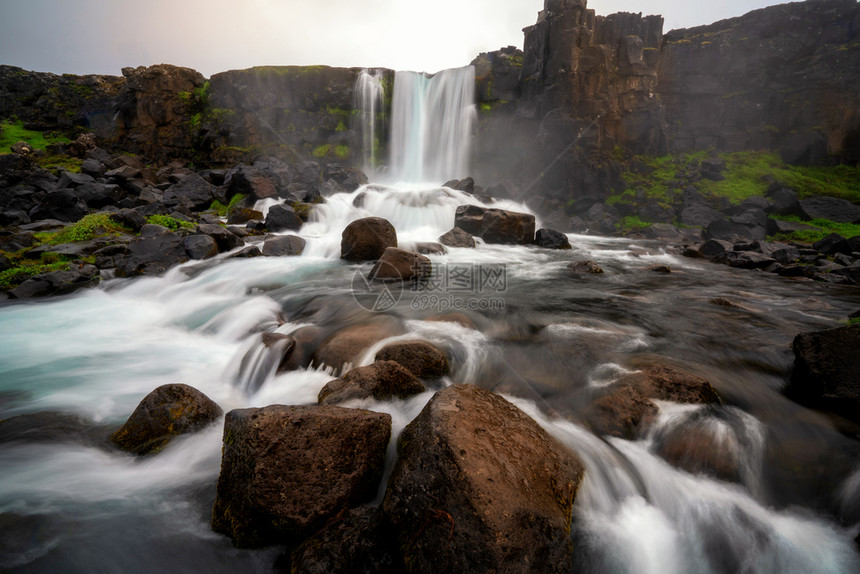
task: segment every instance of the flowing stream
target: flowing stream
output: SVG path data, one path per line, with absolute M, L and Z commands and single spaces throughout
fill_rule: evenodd
M 486 244 L 429 256 L 442 281 L 430 292 L 404 289 L 384 314 L 401 322 L 407 333 L 371 347 L 357 363 L 366 365 L 387 341 L 411 338 L 426 339 L 448 352 L 454 368 L 445 383 L 468 382 L 506 395 L 582 457 L 587 472 L 576 502 L 573 537 L 578 572 L 661 573 L 847 573 L 860 571 L 860 557 L 853 541 L 860 523 L 860 449 L 824 417 L 786 400 L 780 393 L 792 364 L 791 341 L 798 332 L 838 326 L 860 303 L 855 288 L 799 281 L 678 257 L 656 242 L 570 234 L 573 252 Z M 103 449 L 86 428 L 107 431 L 124 422 L 142 398 L 160 384 L 182 382 L 198 388 L 226 410 L 272 404 L 312 404 L 332 373 L 313 369 L 276 373 L 278 351 L 262 347 L 261 332 L 289 333 L 309 323 L 330 331 L 379 317 L 353 296 L 356 275 L 363 268 L 339 260 L 340 233 L 349 221 L 372 215 L 391 220 L 403 247 L 434 240 L 452 227 L 457 205 L 481 202 L 466 193 L 438 186 L 439 181 L 463 175 L 464 164 L 436 157 L 422 160 L 423 175 L 398 180 L 433 178 L 436 184 L 371 185 L 332 197 L 298 233 L 309 241 L 303 256 L 189 262 L 160 277 L 110 281 L 99 289 L 36 303 L 5 303 L 0 310 L 0 418 L 51 411 L 84 419 L 84 428 L 35 441 L 0 441 L 0 571 L 18 572 L 269 572 L 279 549 L 238 550 L 208 527 L 221 455 L 221 425 L 177 440 L 156 456 L 141 458 Z M 728 404 L 708 407 L 659 402 L 660 412 L 649 436 L 637 441 L 597 437 L 579 423 L 585 390 L 610 383 L 652 357 L 665 357 L 708 378 Z M 654 453 L 658 436 L 682 425 L 714 433 L 740 462 L 737 481 L 722 481 L 676 469 Z M 392 415 L 395 437 L 433 395 L 428 392 L 404 401 L 353 403 Z M 408 96 L 414 101 L 459 100 L 459 95 L 434 96 L 422 91 L 427 79 L 410 74 Z M 579 259 L 592 259 L 606 271 L 603 275 L 571 275 L 565 265 Z M 454 311 L 467 314 L 479 329 L 425 319 Z M 672 274 L 658 274 L 648 269 L 654 262 L 671 265 Z M 525 206 L 497 201 L 495 207 L 528 212 Z M 450 129 L 462 135 L 463 126 L 452 121 Z M 467 119 L 468 108 L 454 114 Z

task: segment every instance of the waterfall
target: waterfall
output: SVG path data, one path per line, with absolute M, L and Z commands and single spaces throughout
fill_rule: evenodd
M 467 176 L 471 132 L 476 113 L 474 107 L 475 69 L 471 66 L 441 71 L 433 76 L 414 72 L 397 72 L 395 76 L 394 92 L 392 106 L 392 128 L 390 144 L 391 156 L 391 175 L 395 181 L 408 182 L 429 182 L 442 183 L 453 178 L 461 178 Z
M 368 175 L 373 175 L 377 167 L 377 152 L 379 148 L 379 138 L 377 122 L 377 115 L 383 108 L 385 90 L 383 83 L 383 72 L 379 70 L 369 71 L 365 68 L 357 77 L 354 91 L 355 109 L 359 112 L 357 118 L 360 137 L 360 144 L 362 168 Z

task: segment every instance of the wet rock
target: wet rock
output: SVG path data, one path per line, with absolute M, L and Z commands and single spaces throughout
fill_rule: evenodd
M 92 423 L 77 415 L 68 413 L 48 411 L 44 411 L 15 416 L 0 421 L 0 444 L 6 444 L 16 442 L 40 443 L 51 442 L 97 442 L 96 433 L 100 430 Z
M 477 329 L 477 327 L 470 317 L 462 313 L 458 313 L 448 313 L 440 315 L 428 317 L 424 319 L 425 321 L 438 322 L 447 322 L 456 323 L 465 328 L 475 330 Z
M 749 251 L 725 251 L 713 257 L 712 261 L 738 268 L 745 269 L 764 269 L 773 264 L 776 260 L 765 254 Z
M 441 236 L 439 238 L 439 242 L 449 247 L 474 248 L 476 244 L 473 236 L 460 228 L 455 227 Z
M 400 571 L 388 543 L 389 537 L 374 508 L 359 507 L 349 511 L 344 517 L 333 521 L 320 531 L 301 544 L 291 555 L 289 571 L 293 574 L 346 574 L 363 572 L 368 573 L 395 573 Z
M 165 192 L 163 198 L 164 204 L 170 208 L 183 208 L 194 212 L 201 211 L 209 208 L 214 198 L 214 187 L 202 177 L 195 172 L 184 177 L 177 183 L 168 188 Z
M 227 223 L 232 225 L 237 224 L 244 224 L 254 220 L 258 220 L 262 221 L 264 218 L 262 212 L 257 210 L 238 206 L 233 206 L 228 210 L 227 219 Z
M 424 379 L 435 379 L 447 375 L 450 369 L 447 356 L 439 349 L 427 342 L 418 340 L 419 341 L 402 341 L 386 345 L 375 356 L 375 361 L 395 361 L 417 377 Z
M 35 208 L 29 212 L 29 218 L 34 221 L 48 219 L 53 219 L 68 222 L 76 222 L 88 213 L 87 205 L 79 199 L 73 191 L 63 189 L 47 193 Z
M 313 365 L 326 365 L 340 371 L 345 364 L 354 364 L 361 356 L 364 351 L 377 342 L 403 333 L 402 327 L 397 322 L 386 320 L 367 324 L 351 326 L 341 330 L 324 341 L 314 354 Z
M 241 164 L 233 169 L 224 182 L 228 187 L 228 196 L 231 197 L 238 194 L 250 196 L 253 201 L 270 198 L 276 198 L 278 194 L 277 186 L 271 177 L 263 171 L 254 167 Z
M 674 466 L 693 474 L 705 474 L 724 481 L 740 482 L 740 461 L 738 457 L 738 446 L 731 435 L 721 429 L 706 425 L 694 416 L 689 420 L 655 436 L 655 453 Z
M 792 266 L 788 266 L 782 269 L 777 270 L 777 274 L 782 277 L 801 277 L 812 278 L 816 272 L 814 267 L 807 265 L 794 265 Z
M 223 413 L 222 409 L 204 394 L 192 387 L 182 384 L 169 384 L 158 387 L 144 398 L 123 426 L 110 437 L 110 441 L 122 450 L 139 455 L 151 454 L 162 450 L 170 441 L 179 436 L 195 432 L 218 421 Z
M 228 259 L 239 259 L 256 257 L 263 256 L 263 254 L 259 248 L 255 245 L 251 245 L 241 249 L 238 251 L 227 256 Z
M 670 266 L 663 264 L 658 264 L 656 263 L 649 266 L 647 270 L 655 273 L 659 273 L 668 274 L 672 272 Z
M 536 232 L 535 239 L 535 244 L 540 247 L 551 249 L 560 249 L 564 250 L 572 248 L 566 235 L 551 229 L 540 229 Z
M 197 260 L 206 259 L 213 257 L 218 254 L 218 249 L 217 244 L 213 238 L 207 235 L 193 235 L 182 238 L 182 243 L 188 258 Z
M 622 377 L 617 384 L 625 384 L 634 386 L 646 397 L 654 399 L 684 403 L 705 404 L 720 403 L 719 396 L 707 380 L 703 378 L 676 368 L 664 365 L 644 365 L 639 371 Z
M 379 400 L 386 400 L 396 397 L 402 399 L 425 391 L 425 387 L 411 372 L 396 362 L 388 360 L 378 360 L 369 366 L 354 368 L 340 378 L 329 382 L 321 390 L 318 396 L 318 403 L 323 404 L 339 404 L 350 400 L 372 398 Z
M 142 227 L 147 223 L 146 218 L 139 212 L 133 209 L 125 208 L 111 214 L 111 219 L 119 224 L 129 228 L 138 233 Z
M 823 196 L 817 196 L 799 201 L 800 205 L 801 216 L 805 219 L 826 219 L 842 223 L 860 223 L 860 206 L 854 204 L 846 200 L 838 198 Z
M 100 269 L 106 269 L 115 268 L 120 260 L 128 256 L 128 249 L 127 244 L 117 244 L 104 247 L 94 252 L 93 255 L 95 258 L 95 265 Z
M 283 236 L 269 237 L 265 242 L 261 253 L 265 256 L 296 256 L 301 255 L 306 245 L 306 240 L 300 237 L 293 235 L 285 235 Z
M 860 423 L 860 344 L 860 325 L 853 324 L 845 327 L 814 332 L 802 333 L 796 336 L 792 345 L 795 357 L 795 362 L 789 383 L 784 393 L 790 398 L 805 405 L 832 411 L 856 423 Z
M 604 273 L 603 269 L 593 261 L 587 260 L 573 262 L 567 265 L 567 269 L 576 274 L 600 274 Z
M 99 283 L 100 279 L 99 270 L 93 265 L 81 263 L 72 263 L 67 269 L 36 275 L 28 279 L 8 293 L 12 296 L 19 299 L 67 294 L 85 288 L 93 287 Z
M 301 228 L 303 221 L 292 207 L 285 205 L 272 205 L 268 211 L 265 220 L 265 225 L 270 231 L 297 230 Z
M 511 244 L 534 244 L 535 228 L 535 219 L 533 215 L 471 205 L 462 205 L 457 208 L 455 216 L 455 227 L 459 228 L 476 237 L 481 237 L 486 243 Z
M 383 218 L 371 217 L 357 220 L 351 223 L 345 228 L 342 234 L 341 251 L 341 258 L 350 261 L 374 261 L 379 259 L 388 248 L 397 246 L 397 237 L 396 232 L 392 224 Z
M 781 263 L 786 264 L 798 260 L 800 256 L 799 250 L 795 247 L 784 243 L 774 242 L 768 242 L 762 241 L 760 242 L 755 242 L 754 246 L 757 250 Z
M 117 269 L 116 273 L 118 277 L 129 277 L 137 275 L 158 275 L 165 272 L 173 266 L 185 262 L 188 258 L 180 236 L 173 232 L 161 226 L 148 224 L 142 227 L 140 236 L 130 241 L 128 245 L 128 255 L 124 258 L 117 262 Z
M 576 456 L 550 436 L 535 422 L 512 404 L 491 392 L 468 385 L 454 385 L 436 393 L 417 418 L 404 429 L 399 440 L 399 456 L 389 481 L 381 509 L 396 538 L 401 560 L 414 572 L 512 572 L 516 571 L 571 572 L 572 550 L 569 538 L 574 500 L 584 468 Z
M 415 244 L 415 250 L 418 254 L 427 255 L 443 255 L 447 253 L 447 249 L 443 245 L 439 243 L 429 242 L 420 242 Z
M 832 233 L 812 245 L 819 252 L 826 255 L 832 255 L 838 253 L 847 254 L 851 254 L 853 250 L 852 247 L 844 237 L 836 233 Z
M 399 280 L 411 282 L 418 282 L 424 280 L 432 274 L 432 263 L 428 257 L 394 247 L 387 247 L 369 273 L 369 277 L 373 280 Z
M 783 186 L 777 183 L 771 186 L 767 191 L 772 203 L 769 212 L 778 215 L 800 215 L 801 211 L 797 195 L 794 191 Z
M 278 372 L 283 372 L 309 367 L 314 353 L 324 339 L 324 333 L 319 327 L 313 326 L 306 326 L 295 331 L 289 336 L 293 339 L 294 344 L 290 352 L 283 357 L 278 367 Z
M 755 225 L 750 225 L 750 221 L 743 220 L 737 221 L 738 218 L 716 220 L 707 226 L 705 232 L 707 237 L 711 239 L 720 239 L 728 241 L 733 241 L 739 238 L 744 239 L 764 239 L 766 235 L 763 227 L 760 231 Z
M 649 400 L 638 390 L 634 387 L 629 385 L 615 385 L 604 390 L 583 412 L 582 416 L 592 430 L 598 435 L 608 435 L 631 440 L 643 435 L 647 428 L 653 421 L 658 412 L 657 406 Z
M 244 241 L 239 237 L 229 230 L 217 224 L 199 224 L 194 232 L 199 235 L 207 235 L 213 238 L 218 246 L 219 252 L 229 251 L 238 247 L 244 245 Z
M 224 443 L 221 468 L 212 518 L 213 530 L 229 535 L 237 547 L 257 547 L 275 544 L 294 546 L 326 524 L 332 517 L 374 497 L 382 476 L 386 451 L 391 431 L 391 417 L 386 414 L 329 406 L 322 407 L 271 405 L 267 407 L 234 410 L 227 413 L 224 426 Z
M 733 250 L 733 246 L 731 242 L 718 239 L 707 239 L 698 249 L 699 253 L 706 258 L 711 258 L 724 252 Z

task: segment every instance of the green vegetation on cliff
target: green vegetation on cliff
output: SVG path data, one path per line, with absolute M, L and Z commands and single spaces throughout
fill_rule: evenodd
M 0 154 L 10 153 L 10 147 L 20 141 L 26 142 L 33 148 L 37 150 L 45 150 L 48 146 L 60 143 L 67 143 L 71 141 L 64 136 L 48 132 L 43 132 L 27 129 L 21 121 L 12 121 L 0 123 Z

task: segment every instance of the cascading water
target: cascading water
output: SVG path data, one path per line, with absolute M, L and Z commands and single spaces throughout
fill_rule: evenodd
M 400 182 L 434 182 L 440 184 L 451 179 L 465 177 L 468 165 L 471 133 L 475 115 L 475 67 L 466 67 L 443 71 L 431 76 L 414 72 L 397 72 L 395 78 L 392 112 L 392 121 L 390 147 L 392 180 Z
M 408 291 L 386 315 L 400 320 L 405 333 L 369 347 L 357 363 L 369 365 L 380 347 L 393 340 L 422 338 L 447 351 L 454 369 L 446 381 L 471 383 L 502 392 L 581 457 L 587 469 L 573 511 L 577 571 L 592 573 L 848 573 L 860 571 L 860 559 L 853 544 L 860 522 L 860 455 L 856 446 L 819 417 L 789 402 L 777 391 L 791 365 L 789 346 L 794 333 L 831 327 L 857 308 L 852 288 L 807 283 L 676 257 L 654 242 L 570 235 L 576 259 L 594 259 L 607 273 L 589 279 L 567 275 L 571 254 L 525 246 L 480 245 L 429 256 L 436 268 L 505 265 L 504 312 L 477 312 L 465 306 L 479 329 L 424 319 L 485 296 L 451 291 L 433 304 Z M 316 369 L 277 370 L 285 335 L 310 325 L 331 333 L 375 316 L 359 307 L 349 291 L 358 267 L 339 260 L 341 231 L 352 220 L 373 215 L 391 220 L 403 247 L 434 239 L 451 228 L 457 205 L 481 202 L 467 193 L 438 187 L 371 185 L 329 197 L 298 232 L 308 243 L 302 256 L 189 262 L 161 277 L 110 282 L 103 288 L 52 301 L 0 307 L 0 418 L 51 410 L 83 418 L 90 434 L 66 432 L 60 437 L 0 435 L 0 569 L 11 572 L 153 572 L 158 571 L 269 572 L 279 550 L 238 550 L 208 527 L 220 462 L 222 430 L 217 426 L 177 440 L 156 456 L 139 459 L 108 450 L 88 436 L 124 421 L 144 395 L 161 384 L 184 382 L 201 390 L 225 409 L 281 404 L 312 404 L 332 374 Z M 470 67 L 428 76 L 409 73 L 397 75 L 394 123 L 397 179 L 440 181 L 465 175 L 473 72 Z M 581 390 L 606 385 L 626 374 L 632 358 L 658 355 L 696 365 L 732 404 L 702 407 L 664 403 L 649 435 L 637 440 L 600 437 L 578 424 Z M 737 476 L 730 480 L 699 475 L 673 467 L 658 454 L 661 440 L 685 427 L 708 434 L 737 461 Z M 433 395 L 430 391 L 404 401 L 363 400 L 350 405 L 392 414 L 394 438 Z M 672 266 L 668 278 L 647 270 L 655 262 Z M 837 460 L 855 465 L 830 477 Z M 732 299 L 732 307 L 711 304 L 715 297 Z M 508 203 L 494 206 L 525 212 L 525 206 Z M 799 474 L 797 459 L 813 461 Z
M 361 71 L 357 77 L 354 90 L 355 108 L 358 112 L 357 120 L 361 146 L 362 169 L 371 177 L 376 173 L 378 159 L 377 154 L 380 147 L 380 135 L 378 131 L 377 116 L 382 110 L 384 102 L 385 93 L 383 81 L 383 72 L 379 70 L 370 71 L 366 69 Z

